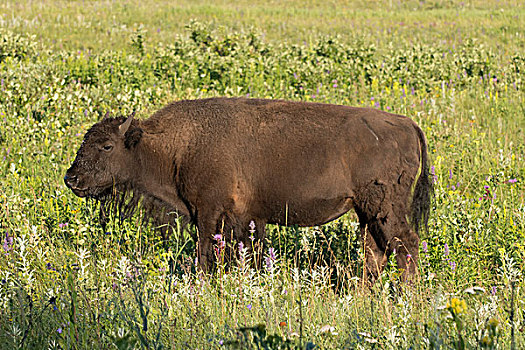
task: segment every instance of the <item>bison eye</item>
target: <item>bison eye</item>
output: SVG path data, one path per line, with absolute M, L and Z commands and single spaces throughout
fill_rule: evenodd
M 103 146 L 102 149 L 102 150 L 107 151 L 107 152 L 112 150 L 113 149 L 113 145 L 111 144 L 107 144 Z

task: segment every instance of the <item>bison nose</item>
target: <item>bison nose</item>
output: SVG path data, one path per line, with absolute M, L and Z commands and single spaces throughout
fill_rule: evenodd
M 65 184 L 69 187 L 71 187 L 75 185 L 77 181 L 77 176 L 73 176 L 66 174 L 64 178 L 64 180 Z

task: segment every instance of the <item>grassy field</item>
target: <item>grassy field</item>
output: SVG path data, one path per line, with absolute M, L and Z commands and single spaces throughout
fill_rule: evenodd
M 525 8 L 522 1 L 255 1 L 128 1 L 52 1 L 2 1 L 0 10 L 0 348 L 201 349 L 215 348 L 314 349 L 504 349 L 525 347 L 525 185 Z M 268 245 L 275 253 L 263 252 L 265 262 L 260 270 L 251 269 L 250 256 L 243 256 L 229 272 L 220 266 L 212 277 L 196 272 L 194 244 L 184 231 L 164 244 L 153 228 L 139 225 L 139 216 L 119 226 L 117 217 L 104 231 L 98 223 L 97 204 L 79 199 L 66 188 L 62 180 L 87 129 L 108 111 L 116 116 L 136 110 L 142 119 L 172 100 L 213 96 L 240 96 L 278 98 L 372 107 L 407 115 L 418 122 L 428 138 L 435 194 L 428 232 L 421 232 L 419 280 L 411 285 L 401 285 L 396 267 L 391 265 L 371 289 L 362 280 L 364 254 L 354 213 L 322 227 L 306 228 L 268 226 Z

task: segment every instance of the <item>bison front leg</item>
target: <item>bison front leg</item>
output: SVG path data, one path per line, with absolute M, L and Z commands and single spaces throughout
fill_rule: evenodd
M 365 261 L 366 265 L 364 271 L 363 281 L 368 280 L 372 284 L 378 279 L 384 268 L 387 262 L 389 254 L 388 254 L 384 247 L 382 249 L 376 240 L 371 233 L 367 230 L 365 225 L 361 225 L 361 235 L 363 239 L 365 251 Z M 368 228 L 373 230 L 377 228 L 373 224 Z
M 218 250 L 224 248 L 220 245 L 224 242 L 224 237 L 216 235 L 221 233 L 219 230 L 219 223 L 220 213 L 216 212 L 210 213 L 199 213 L 197 220 L 197 253 L 198 263 L 201 269 L 205 272 L 211 272 L 214 267 Z

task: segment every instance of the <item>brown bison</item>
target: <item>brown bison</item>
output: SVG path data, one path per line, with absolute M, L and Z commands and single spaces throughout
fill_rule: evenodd
M 105 216 L 110 204 L 116 205 L 124 216 L 129 217 L 139 204 L 160 224 L 168 224 L 172 213 L 186 217 L 197 227 L 197 256 L 202 269 L 207 269 L 214 264 L 214 234 L 223 233 L 248 247 L 251 221 L 255 222 L 256 238 L 263 239 L 266 223 L 306 226 L 321 225 L 337 218 L 353 208 L 359 218 L 361 233 L 365 240 L 368 272 L 375 278 L 381 272 L 390 254 L 395 251 L 398 267 L 404 270 L 406 278 L 416 272 L 419 244 L 418 230 L 427 224 L 432 186 L 428 175 L 427 147 L 422 130 L 409 118 L 371 109 L 325 104 L 237 98 L 213 98 L 173 102 L 146 120 L 137 120 L 132 117 L 105 118 L 91 127 L 64 179 L 66 184 L 77 196 L 101 200 L 101 216 Z

